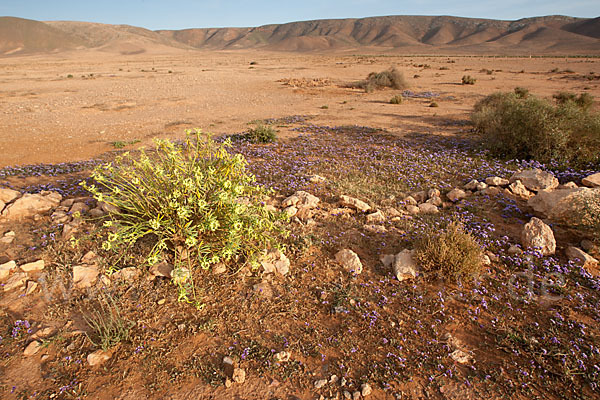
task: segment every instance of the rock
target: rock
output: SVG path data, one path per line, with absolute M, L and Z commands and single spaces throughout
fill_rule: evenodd
M 0 188 L 0 202 L 5 203 L 3 204 L 8 204 L 21 197 L 21 193 L 18 191 L 6 188 Z
M 451 353 L 450 356 L 454 361 L 460 364 L 465 364 L 469 363 L 472 359 L 472 357 L 467 353 L 459 349 L 457 349 Z
M 421 212 L 420 208 L 418 206 L 414 205 L 407 205 L 406 208 L 407 212 L 412 215 L 415 215 Z
M 474 179 L 473 179 L 463 186 L 465 190 L 475 191 L 477 190 L 477 186 L 479 183 L 480 182 Z
M 492 264 L 492 262 L 489 256 L 485 254 L 483 255 L 482 256 L 482 264 L 486 266 L 488 266 Z
M 580 187 L 574 182 L 571 181 L 559 186 L 558 189 L 572 189 Z
M 385 209 L 385 214 L 383 215 L 387 215 L 392 218 L 397 217 L 401 217 L 407 213 L 403 212 L 402 212 L 393 207 L 390 207 Z
M 45 268 L 45 264 L 44 260 L 39 260 L 34 262 L 25 264 L 20 266 L 20 269 L 25 272 L 35 272 L 43 270 Z
M 367 383 L 365 383 L 361 385 L 361 395 L 364 397 L 366 397 L 373 393 L 372 387 Z
M 404 204 L 408 205 L 417 206 L 418 204 L 417 200 L 411 196 L 408 196 L 403 200 Z
M 57 211 L 59 210 L 52 212 L 51 218 L 55 223 L 59 224 L 63 224 L 68 222 L 71 220 L 71 216 L 69 215 L 64 211 Z
M 107 214 L 102 208 L 98 207 L 91 209 L 89 212 L 90 217 L 95 218 L 100 218 L 106 215 Z
M 37 331 L 30 337 L 33 339 L 43 339 L 47 338 L 53 334 L 55 333 L 56 329 L 48 326 Z
M 387 233 L 387 229 L 382 225 L 370 224 L 368 224 L 363 226 L 363 228 L 367 231 L 371 233 L 380 234 Z
M 314 386 L 316 389 L 320 389 L 325 386 L 328 382 L 328 380 L 326 379 L 322 379 L 314 382 Z
M 297 207 L 293 206 L 288 206 L 283 210 L 290 218 L 295 216 L 296 215 L 298 211 Z
M 586 204 L 592 204 L 600 202 L 600 188 L 589 189 L 584 187 L 575 189 L 564 189 L 549 191 L 541 191 L 535 196 L 528 200 L 528 206 L 532 207 L 534 211 L 554 221 L 569 224 L 575 224 L 579 223 L 578 218 Z
M 278 362 L 288 362 L 291 358 L 291 353 L 287 351 L 283 351 L 276 353 L 274 356 L 275 361 Z
M 7 206 L 2 213 L 2 216 L 10 220 L 17 220 L 30 217 L 47 212 L 58 206 L 62 197 L 59 193 L 53 192 L 42 192 L 37 194 L 25 194 Z
M 441 197 L 441 192 L 437 189 L 430 189 L 427 194 L 428 195 L 428 199 L 431 199 L 435 197 Z
M 8 262 L 0 265 L 0 281 L 5 281 L 3 280 L 7 279 L 11 272 L 12 271 L 16 269 L 17 265 L 15 261 L 10 261 Z
M 489 186 L 481 191 L 482 194 L 489 196 L 494 196 L 498 195 L 501 191 L 501 189 L 495 186 Z
M 303 191 L 298 191 L 284 200 L 283 200 L 282 204 L 284 207 L 295 206 L 306 206 L 312 208 L 316 207 L 320 201 L 319 198 L 307 192 Z
M 399 281 L 403 281 L 409 279 L 415 278 L 417 275 L 417 266 L 415 261 L 413 257 L 415 251 L 406 249 L 399 253 L 394 257 L 394 261 L 392 265 L 393 272 L 396 277 Z
M 93 286 L 96 282 L 99 274 L 99 270 L 97 266 L 87 266 L 79 265 L 73 267 L 73 282 L 75 287 L 79 289 L 87 288 Z
M 26 293 L 24 294 L 28 295 L 32 294 L 37 289 L 38 285 L 38 283 L 34 281 L 28 281 L 27 284 L 26 289 Z
M 443 201 L 440 196 L 436 196 L 429 198 L 425 203 L 425 204 L 429 204 L 439 207 L 443 205 Z
M 438 213 L 439 211 L 438 207 L 432 204 L 424 203 L 420 204 L 419 204 L 418 208 L 419 208 L 421 213 L 427 214 Z
M 511 193 L 518 197 L 525 199 L 528 199 L 534 196 L 534 193 L 530 192 L 523 184 L 522 181 L 518 180 L 514 180 L 508 187 Z
M 597 173 L 590 175 L 582 179 L 582 184 L 588 187 L 593 188 L 600 188 L 600 173 Z
M 315 175 L 309 175 L 308 178 L 311 183 L 320 184 L 320 183 L 324 183 L 328 180 L 326 178 L 319 175 L 313 174 Z
M 301 220 L 306 221 L 313 217 L 314 212 L 312 207 L 307 206 L 300 206 L 295 216 Z
M 216 275 L 220 275 L 225 273 L 226 271 L 227 273 L 227 266 L 223 263 L 216 263 L 212 268 L 212 273 Z
M 8 231 L 10 232 L 6 232 L 2 238 L 0 238 L 0 243 L 7 244 L 11 244 L 14 240 L 16 235 L 14 231 Z
M 253 288 L 254 291 L 265 297 L 270 298 L 273 296 L 273 291 L 271 286 L 268 282 L 264 281 L 254 285 Z
M 87 356 L 87 361 L 90 366 L 95 367 L 93 366 L 98 366 L 104 363 L 110 359 L 112 355 L 111 353 L 101 350 L 97 350 Z
M 121 280 L 125 281 L 130 282 L 137 279 L 141 276 L 141 272 L 138 268 L 134 267 L 128 267 L 117 271 L 111 275 L 111 278 L 115 280 Z
M 511 245 L 507 251 L 508 254 L 513 256 L 519 254 L 523 253 L 523 251 L 519 246 L 515 245 Z
M 89 251 L 82 257 L 81 262 L 84 264 L 95 264 L 99 261 L 100 257 L 94 252 L 93 251 Z
M 272 249 L 262 258 L 261 263 L 263 267 L 265 273 L 272 273 L 277 272 L 283 275 L 289 274 L 290 263 L 289 259 L 278 249 Z
M 453 189 L 445 195 L 450 201 L 455 202 L 456 202 L 467 197 L 467 195 L 463 190 L 456 188 Z
M 589 253 L 592 252 L 597 252 L 598 250 L 597 246 L 592 241 L 588 240 L 582 240 L 580 244 L 583 250 Z M 1 265 L 0 267 L 1 269 Z
M 74 220 L 64 225 L 63 226 L 62 232 L 62 236 L 61 236 L 63 240 L 67 240 L 74 236 L 78 231 L 81 224 L 81 220 Z
M 556 188 L 560 185 L 558 179 L 551 173 L 535 168 L 515 173 L 510 179 L 510 183 L 514 183 L 519 179 L 528 190 L 536 192 L 542 190 L 551 190 Z
M 169 278 L 171 277 L 171 273 L 174 269 L 173 265 L 165 261 L 160 262 L 160 263 L 152 265 L 149 270 L 150 274 L 154 277 L 158 277 Z
M 485 183 L 488 185 L 493 186 L 506 186 L 510 183 L 509 180 L 495 176 L 496 177 L 489 177 L 485 179 Z
M 3 290 L 6 292 L 10 291 L 14 289 L 20 288 L 24 286 L 28 278 L 27 274 L 25 273 L 17 273 L 8 278 L 8 279 L 4 285 Z
M 372 224 L 385 222 L 386 221 L 386 217 L 385 216 L 381 210 L 378 210 L 378 211 L 367 215 L 366 218 L 367 223 Z
M 82 202 L 75 202 L 71 207 L 69 211 L 72 214 L 78 213 L 82 214 L 88 212 L 91 208 L 86 204 Z
M 230 357 L 229 356 L 225 356 L 223 359 L 223 364 L 226 366 L 233 366 L 234 364 L 234 360 Z
M 521 235 L 521 241 L 524 248 L 536 248 L 544 255 L 551 255 L 555 253 L 556 247 L 556 243 L 552 229 L 540 219 L 534 217 L 525 225 Z
M 343 393 L 344 398 L 347 400 L 352 400 L 352 394 L 348 391 L 346 389 Z
M 120 212 L 120 209 L 117 207 L 108 203 L 102 201 L 98 201 L 100 202 L 97 202 L 97 207 L 98 207 L 106 214 L 116 214 Z
M 395 259 L 395 255 L 393 254 L 384 254 L 380 259 L 380 260 L 385 268 L 391 268 Z
M 359 257 L 356 253 L 349 249 L 345 249 L 338 252 L 335 256 L 336 261 L 342 265 L 345 269 L 356 274 L 360 274 L 362 272 L 363 268 L 362 264 Z
M 340 202 L 342 206 L 349 207 L 357 210 L 363 212 L 367 212 L 371 210 L 371 206 L 370 206 L 366 203 L 358 199 L 344 195 L 340 195 Z
M 355 391 L 352 396 L 352 399 L 355 400 L 359 400 L 361 396 L 361 392 L 359 391 Z
M 244 369 L 240 368 L 234 368 L 232 378 L 233 382 L 241 384 L 245 382 L 246 378 L 246 373 Z
M 597 260 L 584 251 L 576 247 L 571 246 L 567 248 L 566 253 L 569 260 L 575 262 L 575 264 L 583 266 L 595 266 L 598 264 L 598 260 Z
M 488 185 L 484 182 L 478 182 L 477 187 L 476 185 L 476 190 L 478 191 L 482 191 L 488 188 Z
M 24 352 L 24 356 L 28 357 L 33 355 L 37 353 L 41 348 L 42 347 L 42 343 L 36 340 L 34 340 L 25 348 Z

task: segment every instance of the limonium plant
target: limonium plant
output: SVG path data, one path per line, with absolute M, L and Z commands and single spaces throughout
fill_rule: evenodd
M 229 140 L 218 142 L 198 130 L 187 130 L 185 142 L 179 145 L 168 140 L 155 139 L 155 152 L 141 151 L 137 157 L 127 153 L 120 155 L 112 162 L 96 167 L 92 174 L 94 184 L 81 183 L 98 200 L 113 206 L 115 211 L 104 224 L 112 229 L 102 247 L 106 250 L 121 251 L 132 246 L 145 236 L 155 239 L 147 258 L 148 265 L 160 262 L 169 253 L 175 257 L 174 283 L 180 287 L 180 300 L 188 300 L 189 289 L 193 287 L 191 271 L 195 268 L 209 269 L 213 265 L 235 259 L 247 261 L 254 267 L 258 267 L 258 256 L 266 248 L 281 248 L 279 240 L 286 233 L 282 223 L 286 219 L 285 214 L 269 210 L 264 201 L 272 191 L 257 184 L 254 175 L 246 171 L 247 161 L 241 154 L 231 154 L 227 149 L 232 146 Z

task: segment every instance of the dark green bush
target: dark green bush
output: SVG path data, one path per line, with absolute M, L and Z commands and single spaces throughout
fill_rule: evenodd
M 415 258 L 417 262 L 425 272 L 446 280 L 455 280 L 474 278 L 481 272 L 483 265 L 483 254 L 480 246 L 471 234 L 465 231 L 462 225 L 457 222 L 452 222 L 442 226 L 429 229 L 422 238 L 415 243 Z
M 514 93 L 495 93 L 483 99 L 475 105 L 472 120 L 476 129 L 482 136 L 492 155 L 509 158 L 524 159 L 533 159 L 545 163 L 553 161 L 562 167 L 575 167 L 600 163 L 600 115 L 591 113 L 571 100 L 554 105 L 549 101 L 532 96 L 521 99 Z

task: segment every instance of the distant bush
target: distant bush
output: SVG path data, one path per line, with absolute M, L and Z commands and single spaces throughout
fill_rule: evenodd
M 389 104 L 402 104 L 403 100 L 403 96 L 401 95 L 396 95 L 392 97 L 389 102 L 391 103 Z
M 255 184 L 255 177 L 246 171 L 247 162 L 241 154 L 229 154 L 230 141 L 219 143 L 197 132 L 188 131 L 186 141 L 180 146 L 169 141 L 156 139 L 156 153 L 148 155 L 143 150 L 137 158 L 126 153 L 116 158 L 113 162 L 98 166 L 91 175 L 98 186 L 82 184 L 98 200 L 113 206 L 120 211 L 110 214 L 112 220 L 105 223 L 113 230 L 103 244 L 105 250 L 113 249 L 122 252 L 144 238 L 152 243 L 152 248 L 147 256 L 147 263 L 152 265 L 167 257 L 175 256 L 175 275 L 186 278 L 177 280 L 180 291 L 180 299 L 186 299 L 190 291 L 191 272 L 188 268 L 197 267 L 207 269 L 220 262 L 227 262 L 239 256 L 254 266 L 258 266 L 257 257 L 265 248 L 278 246 L 277 238 L 282 229 L 278 221 L 285 219 L 283 214 L 269 211 L 263 203 L 268 190 Z M 178 260 L 186 260 L 186 267 Z
M 483 254 L 480 246 L 471 234 L 465 231 L 461 224 L 454 221 L 443 226 L 430 229 L 422 238 L 415 243 L 415 259 L 424 271 L 446 280 L 456 280 L 473 278 L 481 272 L 483 266 L 482 262 Z
M 549 101 L 532 96 L 520 98 L 514 93 L 495 93 L 481 100 L 475 105 L 472 120 L 493 155 L 507 158 L 532 159 L 545 163 L 553 161 L 563 167 L 576 167 L 600 163 L 600 115 L 591 113 L 569 98 L 554 105 Z
M 525 88 L 521 87 L 515 87 L 514 90 L 514 92 L 517 98 L 521 99 L 526 98 L 529 96 L 529 90 Z
M 72 74 L 68 74 L 67 77 L 68 78 L 70 79 L 74 77 L 73 76 Z
M 431 101 L 431 104 L 430 102 L 429 107 L 434 108 L 439 107 L 438 103 L 435 101 Z
M 559 104 L 565 104 L 571 102 L 584 109 L 587 110 L 592 107 L 594 101 L 594 97 L 588 93 L 581 93 L 578 97 L 575 93 L 569 92 L 559 92 L 553 95 L 553 99 Z
M 573 222 L 576 227 L 591 234 L 596 242 L 596 243 L 600 244 L 600 194 L 591 193 L 587 196 L 579 199 L 579 203 L 575 208 L 576 212 L 573 216 Z
M 397 70 L 395 67 L 389 69 L 378 73 L 372 72 L 368 75 L 366 79 L 351 85 L 353 87 L 363 88 L 368 93 L 387 87 L 400 90 L 408 88 L 408 85 L 402 72 Z
M 248 140 L 253 143 L 271 143 L 277 140 L 276 130 L 272 126 L 264 125 L 260 124 L 254 128 L 249 129 L 249 131 L 243 136 Z
M 462 84 L 465 85 L 474 85 L 476 81 L 476 79 L 469 75 L 464 75 L 462 78 Z

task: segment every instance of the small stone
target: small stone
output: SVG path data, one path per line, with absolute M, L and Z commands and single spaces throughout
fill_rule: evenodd
M 511 245 L 507 251 L 508 254 L 513 256 L 519 254 L 523 253 L 523 251 L 519 246 L 515 245 Z
M 369 225 L 364 225 L 363 228 L 370 233 L 381 234 L 387 233 L 387 229 L 382 225 L 379 225 L 371 224 Z
M 489 256 L 484 254 L 483 256 L 482 254 L 482 264 L 488 266 L 492 264 L 492 262 Z
M 417 275 L 417 268 L 416 263 L 414 259 L 414 250 L 405 249 L 399 253 L 394 257 L 394 261 L 392 266 L 394 274 L 399 281 L 403 281 L 409 279 L 415 278 Z
M 390 208 L 386 208 L 385 213 L 384 215 L 388 214 L 387 215 L 392 218 L 397 217 L 401 217 L 407 213 L 403 212 L 402 212 L 393 207 L 388 207 Z
M 246 379 L 246 373 L 244 369 L 240 368 L 234 368 L 232 379 L 235 383 L 239 383 L 240 384 L 244 383 Z
M 392 265 L 395 259 L 395 255 L 393 254 L 384 254 L 380 259 L 380 260 L 385 268 L 390 268 Z
M 509 180 L 495 176 L 496 177 L 489 177 L 485 179 L 485 183 L 488 185 L 493 186 L 506 186 L 510 184 Z
M 98 207 L 106 214 L 117 214 L 121 211 L 120 210 L 119 208 L 115 206 L 102 201 L 98 201 L 100 202 L 97 202 L 97 207 Z
M 361 385 L 361 395 L 364 397 L 366 397 L 372 394 L 373 390 L 372 387 L 367 383 L 365 383 Z
M 75 202 L 71 207 L 69 211 L 72 215 L 77 213 L 82 214 L 88 212 L 91 208 L 86 204 L 82 202 Z
M 89 212 L 90 217 L 95 218 L 100 218 L 106 215 L 107 214 L 102 208 L 98 207 L 91 209 Z
M 275 354 L 274 357 L 275 361 L 280 362 L 288 362 L 291 358 L 291 353 L 287 351 L 282 351 L 280 352 Z
M 494 186 L 489 186 L 481 191 L 482 194 L 489 196 L 495 196 L 499 194 L 500 194 L 501 190 L 498 187 Z
M 10 231 L 6 233 L 5 233 L 3 237 L 1 238 L 0 239 L 0 243 L 7 244 L 11 244 L 14 240 L 16 235 L 14 231 Z
M 20 288 L 24 286 L 28 278 L 27 274 L 25 273 L 17 273 L 8 278 L 8 279 L 4 285 L 3 290 L 6 292 L 10 291 L 14 289 Z
M 0 265 L 0 281 L 7 279 L 10 274 L 10 272 L 16 269 L 17 265 L 15 261 L 10 261 L 8 262 Z
M 478 184 L 476 186 L 476 191 L 482 191 L 488 188 L 488 185 L 484 182 L 478 182 Z
M 361 396 L 361 392 L 359 391 L 355 391 L 352 396 L 353 400 L 359 400 Z
M 174 269 L 173 265 L 165 261 L 162 261 L 161 263 L 155 264 L 150 267 L 149 272 L 155 277 L 171 278 L 171 273 Z
M 121 280 L 125 281 L 130 282 L 137 279 L 141 276 L 141 272 L 138 268 L 134 267 L 128 267 L 117 271 L 110 276 L 114 280 Z
M 44 260 L 39 260 L 34 262 L 25 264 L 20 266 L 20 269 L 25 272 L 37 272 L 42 270 L 46 267 L 45 266 Z
M 459 349 L 457 349 L 451 353 L 450 356 L 454 361 L 459 363 L 460 364 L 466 364 L 470 362 L 472 358 L 469 354 Z
M 329 383 L 333 384 L 337 383 L 339 379 L 337 375 L 332 375 L 329 380 Z
M 321 176 L 314 174 L 316 175 L 309 175 L 308 178 L 311 183 L 319 184 L 320 183 L 324 183 L 328 180 L 327 179 Z
M 418 206 L 414 205 L 407 205 L 406 208 L 407 212 L 412 215 L 420 214 L 421 210 Z
M 526 248 L 538 248 L 543 255 L 551 255 L 555 253 L 556 243 L 552 229 L 540 219 L 533 217 L 524 227 L 521 236 L 522 245 Z
M 87 361 L 89 365 L 93 367 L 96 366 L 100 365 L 104 363 L 110 359 L 112 355 L 111 353 L 103 351 L 104 350 L 97 350 L 87 356 Z
M 419 204 L 418 203 L 416 199 L 411 196 L 407 196 L 409 197 L 404 198 L 403 202 L 405 203 L 403 204 L 415 206 Z
M 455 202 L 456 202 L 467 197 L 466 193 L 462 190 L 457 188 L 455 188 L 446 194 L 446 196 L 450 201 Z
M 596 173 L 591 175 L 590 175 L 582 179 L 582 184 L 588 187 L 593 188 L 599 188 L 600 186 L 600 173 Z
M 443 204 L 443 200 L 438 196 L 434 196 L 430 198 L 424 203 L 429 204 L 431 204 L 437 207 L 441 207 Z
M 316 207 L 320 201 L 319 198 L 305 191 L 297 191 L 292 195 L 282 201 L 282 206 L 286 207 L 293 206 L 299 207 L 302 206 L 306 206 L 310 208 Z
M 412 197 L 418 202 L 416 203 L 421 203 L 425 202 L 428 198 L 428 193 L 425 191 L 420 191 L 412 194 Z
M 328 382 L 328 380 L 326 379 L 322 379 L 314 382 L 314 386 L 316 389 L 320 389 L 325 386 Z
M 381 210 L 377 210 L 379 211 L 366 215 L 366 220 L 368 224 L 372 224 L 381 223 L 386 221 L 386 217 L 385 216 Z
M 227 388 L 231 388 L 233 386 L 233 382 L 228 378 L 226 378 L 225 381 L 225 387 Z
M 226 365 L 232 366 L 234 365 L 234 361 L 231 357 L 227 356 L 226 355 L 223 359 L 223 364 Z
M 42 343 L 36 340 L 34 340 L 25 348 L 24 353 L 25 357 L 31 356 L 35 354 L 41 349 L 42 345 Z
M 73 267 L 73 282 L 76 288 L 82 289 L 87 288 L 93 286 L 96 282 L 99 274 L 99 270 L 97 266 L 84 266 L 80 265 Z
M 352 395 L 349 391 L 345 390 L 343 393 L 343 395 L 346 400 L 350 400 L 352 399 Z
M 474 179 L 465 184 L 464 187 L 464 189 L 472 191 L 476 191 L 477 190 L 477 186 L 479 183 L 480 182 Z
M 593 257 L 584 251 L 576 247 L 571 246 L 567 248 L 566 253 L 569 260 L 574 262 L 578 265 L 585 266 L 595 266 L 598 264 L 598 260 Z
M 38 285 L 38 283 L 34 281 L 29 281 L 27 282 L 26 291 L 26 295 L 30 295 L 31 294 L 37 289 Z
M 358 255 L 350 249 L 345 249 L 336 253 L 335 257 L 336 261 L 342 265 L 345 269 L 356 274 L 360 274 L 363 270 L 363 266 Z
M 294 206 L 288 206 L 283 210 L 290 218 L 296 215 L 298 211 L 298 208 Z
M 82 257 L 81 262 L 84 264 L 96 264 L 100 258 L 96 253 L 92 251 L 89 251 Z
M 428 214 L 438 213 L 439 211 L 438 207 L 432 204 L 424 203 L 423 204 L 419 204 L 419 208 L 421 213 Z
M 371 206 L 364 202 L 358 199 L 348 196 L 344 195 L 340 195 L 340 204 L 343 206 L 352 208 L 362 212 L 367 212 L 371 210 Z
M 437 189 L 430 189 L 428 192 L 428 199 L 431 199 L 435 197 L 441 197 L 441 192 Z
M 562 185 L 559 185 L 559 189 L 575 189 L 579 187 L 575 182 L 570 181 Z
M 227 273 L 227 266 L 223 263 L 216 263 L 212 268 L 212 273 L 216 275 L 220 275 L 225 273 L 226 271 Z

